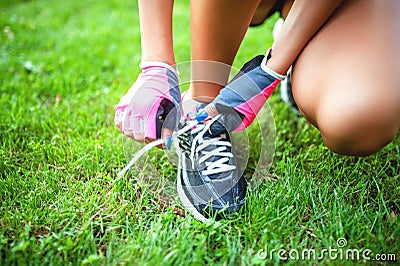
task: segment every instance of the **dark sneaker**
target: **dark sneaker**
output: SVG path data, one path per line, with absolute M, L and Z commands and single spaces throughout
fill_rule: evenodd
M 291 109 L 292 111 L 298 115 L 302 115 L 301 114 L 297 105 L 294 99 L 292 91 L 292 81 L 291 83 L 292 68 L 290 68 L 287 74 L 287 78 L 281 82 L 280 88 L 280 92 L 281 98 Z
M 218 219 L 237 212 L 243 204 L 246 198 L 247 182 L 239 167 L 232 151 L 230 138 L 228 133 L 216 135 L 211 135 L 209 128 L 213 123 L 217 123 L 217 116 L 206 124 L 200 123 L 196 121 L 186 121 L 183 128 L 178 131 L 178 136 L 176 146 L 179 159 L 179 167 L 177 181 L 177 186 L 178 194 L 183 204 L 196 219 L 204 222 L 213 217 Z

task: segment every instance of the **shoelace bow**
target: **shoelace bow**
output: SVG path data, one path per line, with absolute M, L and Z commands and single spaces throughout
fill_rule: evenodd
M 190 121 L 181 129 L 174 132 L 172 136 L 172 141 L 175 141 L 181 135 L 190 130 L 192 135 L 193 134 L 199 133 L 192 141 L 190 152 L 190 158 L 192 163 L 192 167 L 195 168 L 194 164 L 195 162 L 195 156 L 196 152 L 200 152 L 201 156 L 198 162 L 199 164 L 205 162 L 206 169 L 201 171 L 203 175 L 207 175 L 230 171 L 236 168 L 234 165 L 227 164 L 234 155 L 228 149 L 232 144 L 228 141 L 222 141 L 220 137 L 204 139 L 204 135 L 209 129 L 212 123 L 218 119 L 220 115 L 218 115 L 213 118 L 206 125 L 198 123 L 196 120 Z M 165 144 L 165 139 L 160 139 L 147 144 L 135 154 L 131 160 L 116 176 L 121 176 L 127 172 L 134 164 L 138 159 L 154 147 Z M 205 151 L 204 149 L 211 145 L 218 147 L 210 151 Z M 206 162 L 207 160 L 215 156 L 222 157 L 215 161 Z M 200 144 L 196 147 L 196 143 Z

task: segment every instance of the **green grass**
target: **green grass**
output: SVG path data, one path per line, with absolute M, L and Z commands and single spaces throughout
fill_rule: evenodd
M 325 248 L 335 248 L 337 239 L 346 238 L 347 248 L 370 249 L 374 253 L 395 253 L 400 260 L 400 203 L 399 138 L 376 154 L 365 158 L 344 157 L 333 154 L 324 146 L 317 130 L 291 113 L 275 93 L 269 101 L 276 123 L 276 151 L 274 161 L 267 177 L 249 198 L 240 214 L 220 224 L 201 224 L 190 216 L 184 217 L 176 214 L 174 208 L 160 206 L 159 201 L 135 181 L 135 173 L 116 179 L 116 172 L 126 164 L 121 135 L 113 125 L 113 107 L 138 75 L 140 58 L 140 38 L 136 1 L 111 0 L 107 1 L 1 1 L 0 22 L 0 139 L 0 264 L 147 264 L 151 265 L 190 264 L 262 265 L 281 262 L 276 256 L 273 261 L 258 259 L 257 252 L 267 249 L 314 249 L 318 252 Z M 270 31 L 274 23 L 271 19 L 263 26 L 249 31 L 234 64 L 238 68 L 249 58 L 265 51 L 272 41 Z M 189 61 L 189 18 L 188 1 L 176 1 L 174 27 L 177 62 Z M 156 171 L 172 179 L 177 167 L 165 161 L 161 151 L 153 151 L 149 159 L 155 165 L 162 161 Z M 326 256 L 321 264 L 353 264 L 352 261 L 331 260 Z M 292 263 L 312 264 L 316 261 L 292 261 Z

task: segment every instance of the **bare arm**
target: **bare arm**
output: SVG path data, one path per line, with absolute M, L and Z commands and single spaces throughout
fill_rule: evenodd
M 301 51 L 307 43 L 332 14 L 336 7 L 340 4 L 341 0 L 296 0 L 293 5 L 272 48 L 272 57 L 268 61 L 267 65 L 276 72 L 281 74 L 285 74 L 293 63 Z
M 142 62 L 153 61 L 163 62 L 172 65 L 176 64 L 173 50 L 172 29 L 172 13 L 174 0 L 139 0 L 140 31 L 141 33 L 142 58 Z

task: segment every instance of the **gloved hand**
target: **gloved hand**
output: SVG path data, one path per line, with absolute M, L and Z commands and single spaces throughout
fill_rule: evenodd
M 126 135 L 133 138 L 138 141 L 144 141 L 149 142 L 154 140 L 171 136 L 179 121 L 181 115 L 180 108 L 180 104 L 181 100 L 179 84 L 176 70 L 167 64 L 159 62 L 147 62 L 139 64 L 143 72 L 138 77 L 136 81 L 126 94 L 121 99 L 116 107 L 116 112 L 114 120 L 116 126 Z
M 229 132 L 242 130 L 248 127 L 253 121 L 260 110 L 279 83 L 286 77 L 279 74 L 266 66 L 266 62 L 270 58 L 271 50 L 270 48 L 265 56 L 259 55 L 244 65 L 240 71 L 220 92 L 213 102 L 208 105 L 198 113 L 196 118 L 200 123 L 209 117 L 213 117 L 219 114 L 218 123 L 213 124 L 210 129 L 211 133 L 217 135 L 227 131 Z

